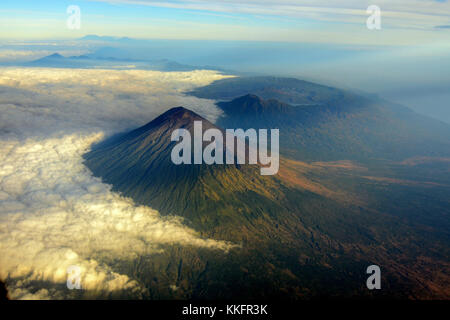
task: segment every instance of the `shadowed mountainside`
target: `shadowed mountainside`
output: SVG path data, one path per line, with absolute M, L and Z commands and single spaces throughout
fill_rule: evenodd
M 4 284 L 1 280 L 0 282 L 0 301 L 8 300 L 8 293 L 6 288 L 5 283 Z
M 217 125 L 226 128 L 280 128 L 280 146 L 282 154 L 300 160 L 329 161 L 352 159 L 363 161 L 373 159 L 403 160 L 410 157 L 419 156 L 450 157 L 450 125 L 418 114 L 405 107 L 376 98 L 360 96 L 346 91 L 291 78 L 260 77 L 220 79 L 210 85 L 195 90 L 189 93 L 201 98 L 220 99 L 234 99 L 228 102 L 222 101 L 217 104 L 224 112 L 224 116 L 218 120 Z

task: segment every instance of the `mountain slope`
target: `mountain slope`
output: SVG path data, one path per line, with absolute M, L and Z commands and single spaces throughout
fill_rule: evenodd
M 175 142 L 170 141 L 172 131 L 181 128 L 188 129 L 193 137 L 193 121 L 202 121 L 204 131 L 215 126 L 189 110 L 180 107 L 171 109 L 148 124 L 129 133 L 105 142 L 96 147 L 85 156 L 86 164 L 92 171 L 126 195 L 131 197 L 139 203 L 150 205 L 165 214 L 175 214 L 183 216 L 198 230 L 218 236 L 222 232 L 221 236 L 233 240 L 241 240 L 245 234 L 258 234 L 262 231 L 255 228 L 250 221 L 257 219 L 261 219 L 261 224 L 276 224 L 269 215 L 284 209 L 275 201 L 279 188 L 279 183 L 275 178 L 261 176 L 257 165 L 190 165 L 186 164 L 176 165 L 172 163 L 170 154 Z M 251 202 L 258 203 L 256 208 L 248 204 Z M 239 215 L 234 211 L 239 207 Z M 272 194 L 270 189 L 277 193 Z
M 361 160 L 374 159 L 403 160 L 410 157 L 420 156 L 443 157 L 450 157 L 450 125 L 417 114 L 406 108 L 377 99 L 372 99 L 343 94 L 342 100 L 324 102 L 320 99 L 322 104 L 294 106 L 275 99 L 265 100 L 253 94 L 248 94 L 228 102 L 219 102 L 218 106 L 224 111 L 224 115 L 216 122 L 219 126 L 227 128 L 280 128 L 280 139 L 281 153 L 287 156 L 301 160 L 331 161 L 345 159 Z

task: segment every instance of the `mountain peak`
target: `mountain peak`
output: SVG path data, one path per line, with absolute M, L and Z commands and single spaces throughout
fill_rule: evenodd
M 103 41 L 115 41 L 128 40 L 132 40 L 132 38 L 126 37 L 108 36 L 103 36 L 92 34 L 88 34 L 90 35 L 86 35 L 78 40 L 84 40 Z
M 239 114 L 244 115 L 248 114 L 253 115 L 268 113 L 281 112 L 288 110 L 292 108 L 290 105 L 286 104 L 275 99 L 264 100 L 258 96 L 254 94 L 246 94 L 246 95 L 233 99 L 232 101 L 219 103 L 218 106 L 222 108 L 228 115 L 233 114 Z
M 207 123 L 211 125 L 208 121 L 196 113 L 181 106 L 172 108 L 165 112 L 143 127 L 143 128 L 161 126 L 165 124 L 171 127 L 190 127 L 194 121 L 202 121 Z
M 165 144 L 169 144 L 173 130 L 183 128 L 188 130 L 193 135 L 194 121 L 201 121 L 202 123 L 203 130 L 206 130 L 210 128 L 217 128 L 211 122 L 194 112 L 181 106 L 178 107 L 175 107 L 168 110 L 145 125 L 134 130 L 125 135 L 121 136 L 120 141 L 122 142 L 138 139 L 142 140 L 142 147 L 146 148 L 146 144 L 154 140 L 150 139 L 145 139 L 145 137 L 156 137 L 165 141 Z M 111 139 L 101 144 L 118 143 L 119 141 L 113 141 L 116 139 Z
M 246 101 L 250 101 L 261 102 L 262 100 L 261 98 L 254 94 L 252 94 L 250 93 L 243 96 L 239 97 L 233 100 L 239 101 L 242 100 Z
M 201 118 L 201 116 L 190 110 L 183 107 L 184 106 L 179 106 L 170 109 L 159 116 L 158 118 L 168 118 L 172 119 L 187 118 Z
M 44 58 L 57 59 L 61 59 L 65 57 L 63 56 L 62 55 L 58 53 L 54 53 L 54 54 L 44 57 Z
M 65 61 L 65 57 L 58 53 L 54 53 L 52 54 L 38 59 L 30 62 L 33 66 L 34 65 L 38 64 L 39 65 L 43 63 L 47 65 L 48 64 L 59 64 Z

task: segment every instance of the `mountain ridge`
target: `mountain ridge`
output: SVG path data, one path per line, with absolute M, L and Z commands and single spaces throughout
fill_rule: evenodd
M 236 97 L 229 101 L 219 101 L 216 105 L 225 112 L 216 122 L 220 127 L 260 128 L 280 128 L 280 149 L 283 155 L 299 160 L 314 161 L 357 160 L 362 161 L 373 159 L 402 160 L 416 156 L 450 157 L 450 143 L 447 138 L 450 134 L 450 126 L 444 123 L 415 113 L 408 108 L 379 99 L 362 97 L 347 93 L 336 94 L 343 99 L 324 102 L 322 98 L 316 98 L 314 103 L 306 105 L 286 103 L 286 100 L 305 101 L 305 97 L 310 95 L 304 87 L 293 93 L 290 86 L 277 89 L 276 85 L 263 94 L 269 98 L 265 99 L 253 93 L 249 93 Z M 228 78 L 210 86 L 198 89 L 197 96 L 217 99 L 222 97 L 221 92 L 229 89 Z M 255 85 L 254 91 L 266 90 L 272 78 L 263 78 L 261 86 Z M 230 87 L 235 87 L 240 82 L 233 78 Z M 284 100 L 278 100 L 270 93 L 275 91 L 278 97 L 284 97 Z M 316 86 L 313 91 L 320 96 L 319 90 L 323 86 Z M 245 91 L 246 79 L 243 88 L 238 88 L 237 92 Z M 285 79 L 283 83 L 287 82 L 292 85 L 302 83 L 297 81 L 293 84 Z M 300 95 L 300 100 L 294 100 Z

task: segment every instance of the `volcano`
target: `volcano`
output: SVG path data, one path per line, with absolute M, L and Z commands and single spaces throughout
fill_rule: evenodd
M 347 192 L 357 182 L 358 193 L 366 189 L 361 188 L 367 181 L 355 171 L 350 175 L 343 163 L 306 163 L 281 157 L 279 174 L 271 176 L 260 175 L 260 165 L 238 164 L 172 164 L 171 152 L 176 143 L 171 140 L 172 131 L 185 128 L 193 135 L 194 121 L 201 121 L 203 131 L 211 128 L 220 129 L 199 115 L 180 106 L 169 110 L 142 127 L 110 138 L 94 146 L 84 157 L 84 162 L 93 174 L 112 186 L 113 190 L 133 199 L 137 203 L 155 208 L 163 215 L 178 215 L 188 225 L 205 237 L 229 241 L 237 245 L 229 254 L 223 255 L 191 249 L 168 248 L 168 254 L 139 260 L 133 272 L 137 279 L 148 287 L 152 297 L 174 298 L 174 293 L 168 293 L 166 283 L 177 283 L 177 297 L 205 299 L 260 298 L 269 299 L 296 299 L 321 296 L 360 297 L 412 297 L 443 297 L 447 294 L 445 283 L 428 278 L 422 268 L 445 268 L 445 257 L 439 232 L 432 232 L 429 226 L 421 226 L 418 221 L 410 222 L 390 212 L 386 206 L 377 208 Z M 293 118 L 284 115 L 295 111 L 292 106 L 273 100 L 265 101 L 253 95 L 247 95 L 232 103 L 245 121 L 245 112 L 265 121 Z M 365 285 L 365 268 L 375 262 L 383 267 L 384 286 L 382 292 L 368 291 Z M 426 256 L 420 266 L 413 264 L 418 255 Z M 233 114 L 232 104 L 224 107 L 225 116 Z M 277 122 L 281 132 L 288 127 L 288 122 Z
M 193 112 L 182 107 L 178 107 L 169 110 L 146 125 L 130 132 L 100 143 L 85 155 L 85 163 L 95 175 L 101 177 L 107 183 L 112 184 L 114 189 L 142 204 L 152 206 L 164 214 L 174 214 L 183 216 L 188 224 L 210 236 L 221 237 L 228 240 L 241 240 L 246 235 L 260 234 L 263 230 L 255 227 L 254 221 L 258 220 L 266 225 L 273 226 L 272 231 L 276 231 L 275 225 L 279 225 L 278 219 L 282 216 L 281 212 L 287 210 L 277 203 L 277 198 L 281 196 L 281 184 L 275 177 L 260 176 L 260 166 L 256 165 L 229 164 L 219 165 L 193 164 L 174 164 L 171 159 L 171 152 L 176 143 L 170 139 L 172 134 L 176 129 L 186 129 L 194 136 L 194 121 L 202 121 L 202 132 L 215 127 L 212 123 Z

